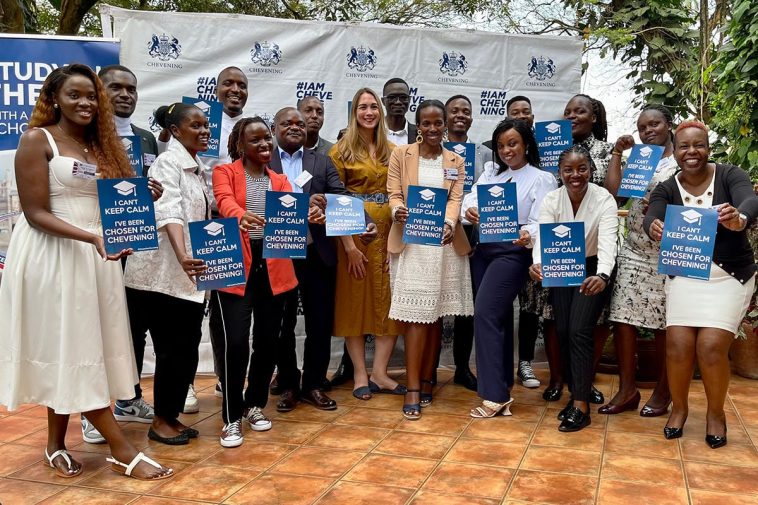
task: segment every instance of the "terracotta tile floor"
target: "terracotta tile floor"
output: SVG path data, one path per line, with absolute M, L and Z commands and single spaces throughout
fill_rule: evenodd
M 200 412 L 181 419 L 200 430 L 200 437 L 184 447 L 171 447 L 146 440 L 146 425 L 123 423 L 128 437 L 150 456 L 176 469 L 176 478 L 159 482 L 142 482 L 115 475 L 104 462 L 107 446 L 82 443 L 78 419 L 72 418 L 68 438 L 69 449 L 85 465 L 85 472 L 75 479 L 60 479 L 40 463 L 46 439 L 45 409 L 28 405 L 13 414 L 0 410 L 0 504 L 5 505 L 46 503 L 167 505 L 196 503 L 267 504 L 482 504 L 517 503 L 567 504 L 758 504 L 758 382 L 733 376 L 727 406 L 729 445 L 713 451 L 704 444 L 705 398 L 701 382 L 693 382 L 689 419 L 682 440 L 664 441 L 661 432 L 666 418 L 644 419 L 632 411 L 611 418 L 593 414 L 591 427 L 575 434 L 558 433 L 555 415 L 563 403 L 548 404 L 541 399 L 541 390 L 528 390 L 516 385 L 512 417 L 472 421 L 467 412 L 476 402 L 475 394 L 453 384 L 451 372 L 442 370 L 433 405 L 424 410 L 420 422 L 405 421 L 401 413 L 402 396 L 378 395 L 366 403 L 352 398 L 349 386 L 332 392 L 340 408 L 326 413 L 304 404 L 291 413 L 277 414 L 273 398 L 267 409 L 274 422 L 272 431 L 257 433 L 246 430 L 245 445 L 235 449 L 221 449 L 217 438 L 221 427 L 220 402 L 213 394 L 214 378 L 197 377 Z M 608 396 L 616 390 L 616 377 L 601 374 L 595 384 Z M 151 379 L 142 382 L 148 399 L 152 399 Z M 547 371 L 537 370 L 543 380 Z M 643 390 L 643 401 L 651 392 Z

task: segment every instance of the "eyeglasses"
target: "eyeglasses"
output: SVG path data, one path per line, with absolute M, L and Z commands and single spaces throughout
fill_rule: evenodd
M 402 103 L 409 103 L 410 101 L 410 96 L 406 94 L 394 94 L 392 95 L 388 95 L 383 97 L 386 102 L 389 103 L 397 102 Z

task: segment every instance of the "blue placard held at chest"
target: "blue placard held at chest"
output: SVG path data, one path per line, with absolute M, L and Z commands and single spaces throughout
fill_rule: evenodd
M 572 146 L 573 142 L 571 121 L 567 120 L 538 122 L 534 124 L 535 130 L 535 135 L 538 147 L 541 163 L 541 168 L 554 173 L 558 173 L 558 159 L 561 153 Z
M 357 198 L 344 195 L 330 194 L 326 194 L 327 205 L 326 210 L 326 222 L 325 224 L 327 236 L 342 236 L 359 234 L 365 232 L 366 225 L 363 201 Z
M 645 196 L 647 188 L 655 173 L 664 151 L 664 147 L 655 145 L 638 144 L 633 147 L 625 167 L 617 196 L 622 197 L 641 198 Z
M 156 223 L 152 195 L 148 187 L 148 180 L 143 177 L 108 179 L 97 179 L 98 194 L 105 247 L 107 254 L 116 254 L 122 250 L 131 248 L 135 251 L 153 250 L 158 248 Z
M 144 172 L 143 156 L 141 144 L 141 137 L 134 135 L 132 136 L 127 136 L 121 137 L 121 142 L 124 147 L 131 166 L 134 171 L 134 176 L 142 176 Z
M 667 275 L 688 277 L 694 279 L 709 280 L 718 220 L 718 212 L 714 209 L 695 208 L 675 205 L 668 205 L 666 211 L 663 234 L 659 255 L 658 272 Z
M 586 263 L 584 225 L 583 221 L 559 223 L 540 224 L 541 268 L 543 278 L 542 283 L 543 287 L 568 287 L 581 285 L 586 276 Z
M 222 218 L 188 223 L 192 249 L 193 258 L 203 260 L 207 267 L 206 272 L 196 277 L 198 290 L 204 290 L 219 289 L 238 285 L 242 285 L 246 283 L 242 249 L 238 222 L 237 218 Z
M 464 158 L 465 168 L 464 191 L 470 191 L 475 181 L 475 170 L 476 146 L 474 143 L 444 142 L 444 147 Z
M 182 103 L 198 106 L 197 107 L 203 112 L 207 119 L 209 124 L 210 136 L 208 143 L 208 150 L 200 154 L 205 157 L 218 158 L 220 153 L 221 126 L 222 122 L 223 105 L 220 102 L 211 100 L 203 100 L 193 97 L 183 96 Z
M 266 191 L 266 201 L 263 252 L 263 258 L 305 258 L 307 250 L 307 240 L 308 226 L 307 219 L 309 207 L 309 194 L 298 193 Z
M 484 243 L 513 241 L 519 239 L 518 207 L 515 183 L 509 182 L 477 186 L 477 196 L 479 211 L 479 242 Z
M 441 246 L 447 200 L 447 190 L 443 188 L 432 188 L 421 186 L 409 185 L 406 202 L 409 214 L 403 230 L 403 241 L 408 244 L 415 244 Z

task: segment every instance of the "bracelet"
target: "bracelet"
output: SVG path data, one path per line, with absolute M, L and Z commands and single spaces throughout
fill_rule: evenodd
M 611 152 L 612 156 L 614 155 L 621 156 L 622 156 L 622 152 L 616 151 L 618 150 L 613 149 Z
M 599 277 L 607 284 L 609 283 L 610 279 L 610 278 L 607 274 L 603 273 L 597 273 L 599 274 L 595 274 Z

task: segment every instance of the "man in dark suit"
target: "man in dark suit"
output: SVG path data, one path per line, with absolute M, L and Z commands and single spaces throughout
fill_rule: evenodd
M 418 133 L 417 126 L 407 121 L 405 117 L 410 107 L 410 88 L 406 81 L 400 78 L 396 77 L 389 80 L 384 84 L 383 91 L 382 102 L 385 108 L 386 125 L 388 130 L 388 139 L 396 145 L 402 145 L 414 143 Z
M 312 96 L 307 96 L 297 101 L 297 110 L 302 114 L 306 122 L 306 129 L 307 137 L 305 147 L 307 149 L 311 149 L 321 154 L 326 155 L 334 144 L 320 137 L 320 131 L 324 122 L 324 109 L 322 101 L 318 97 Z
M 336 243 L 332 237 L 326 237 L 325 225 L 311 225 L 309 227 L 309 242 L 306 259 L 293 260 L 299 285 L 297 289 L 302 297 L 306 334 L 301 388 L 295 353 L 295 328 L 297 313 L 297 292 L 288 300 L 281 332 L 277 382 L 283 393 L 276 407 L 279 412 L 293 411 L 299 399 L 323 410 L 333 410 L 338 406 L 323 390 L 330 359 L 336 285 Z M 279 111 L 275 116 L 273 128 L 277 143 L 270 166 L 275 172 L 287 175 L 294 191 L 312 195 L 310 200 L 325 209 L 326 205 L 325 193 L 348 194 L 330 158 L 305 147 L 307 138 L 305 118 L 296 108 L 289 107 Z M 367 218 L 367 231 L 360 236 L 363 241 L 370 241 L 376 237 L 376 225 Z

